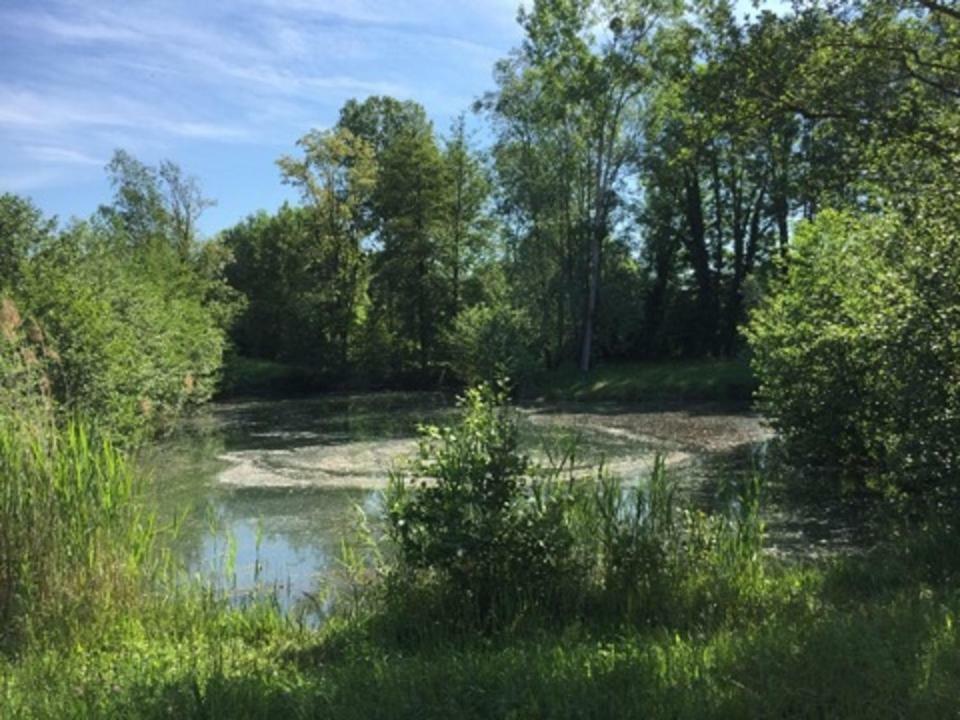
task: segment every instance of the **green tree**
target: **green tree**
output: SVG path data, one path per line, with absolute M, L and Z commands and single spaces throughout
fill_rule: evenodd
M 652 45 L 662 21 L 680 9 L 667 2 L 592 2 L 588 0 L 538 0 L 530 10 L 521 11 L 520 20 L 527 37 L 513 58 L 499 65 L 500 96 L 491 98 L 491 107 L 508 128 L 513 122 L 525 126 L 538 116 L 560 131 L 562 151 L 575 159 L 570 177 L 575 180 L 567 223 L 579 241 L 583 270 L 577 281 L 583 285 L 583 309 L 576 314 L 580 317 L 578 360 L 581 370 L 588 371 L 592 362 L 601 285 L 604 249 L 612 234 L 627 175 L 639 151 L 638 121 L 642 108 L 641 98 L 650 79 Z
M 450 289 L 447 315 L 451 318 L 457 316 L 464 304 L 463 290 L 464 280 L 492 245 L 493 223 L 488 211 L 491 186 L 486 170 L 470 145 L 465 125 L 465 119 L 462 114 L 455 122 L 450 135 L 445 142 L 442 154 L 443 176 L 445 190 L 440 227 L 440 239 L 444 280 Z
M 0 292 L 14 290 L 22 281 L 31 253 L 48 242 L 57 226 L 54 218 L 47 219 L 33 203 L 26 199 L 9 193 L 0 195 Z
M 204 211 L 216 203 L 204 196 L 196 179 L 188 175 L 176 164 L 168 160 L 162 161 L 158 168 L 148 166 L 124 150 L 116 150 L 107 167 L 107 172 L 115 192 L 113 203 L 100 209 L 100 214 L 109 222 L 115 223 L 126 233 L 129 242 L 138 244 L 165 243 L 174 249 L 182 260 L 187 261 L 192 257 L 198 239 L 197 224 Z
M 343 127 L 332 131 L 314 131 L 304 136 L 298 143 L 304 151 L 303 159 L 284 157 L 278 161 L 285 181 L 299 188 L 309 211 L 312 240 L 308 254 L 300 259 L 314 284 L 304 301 L 309 301 L 318 322 L 319 340 L 335 348 L 337 360 L 326 363 L 343 372 L 350 359 L 352 338 L 367 314 L 368 261 L 361 244 L 364 234 L 363 210 L 376 189 L 377 169 L 373 146 Z

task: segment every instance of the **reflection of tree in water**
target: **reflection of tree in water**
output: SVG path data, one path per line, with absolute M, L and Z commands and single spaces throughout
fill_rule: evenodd
M 165 542 L 170 542 L 173 550 L 184 566 L 196 566 L 200 561 L 203 541 L 210 531 L 209 519 L 215 511 L 211 495 L 211 481 L 226 465 L 218 459 L 223 453 L 227 443 L 219 424 L 203 421 L 183 424 L 174 435 L 140 452 L 137 462 L 148 478 L 147 499 L 156 513 L 161 528 L 165 530 L 162 536 Z M 169 531 L 175 528 L 177 536 L 171 537 Z
M 378 393 L 376 394 L 332 396 L 305 399 L 270 401 L 223 405 L 217 411 L 227 429 L 228 449 L 288 449 L 310 445 L 415 437 L 417 425 L 426 422 L 436 422 L 449 415 L 452 402 L 448 396 L 432 393 Z
M 338 553 L 341 539 L 351 531 L 355 523 L 357 506 L 369 511 L 375 507 L 371 497 L 376 491 L 334 488 L 300 489 L 244 489 L 221 492 L 218 503 L 222 519 L 227 526 L 241 522 L 253 525 L 261 524 L 264 540 L 280 540 L 295 551 L 307 551 L 317 548 L 330 556 Z

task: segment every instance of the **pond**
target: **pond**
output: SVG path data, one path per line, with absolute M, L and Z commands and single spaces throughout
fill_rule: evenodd
M 179 526 L 173 550 L 190 572 L 220 583 L 241 596 L 256 587 L 267 588 L 286 606 L 314 597 L 319 583 L 337 563 L 343 539 L 353 534 L 361 511 L 374 520 L 380 514 L 381 494 L 393 464 L 415 451 L 418 424 L 453 422 L 456 410 L 450 397 L 428 393 L 377 393 L 288 400 L 216 403 L 185 423 L 175 436 L 147 450 L 140 461 L 153 478 L 152 489 L 161 522 Z M 576 464 L 584 474 L 601 465 L 630 483 L 644 482 L 658 453 L 693 502 L 710 506 L 724 477 L 762 465 L 770 432 L 756 415 L 742 410 L 705 406 L 652 408 L 579 404 L 523 406 L 523 443 L 532 456 L 545 461 L 576 437 Z M 771 511 L 771 526 L 777 547 L 796 549 L 843 543 L 845 532 L 816 513 L 784 515 Z

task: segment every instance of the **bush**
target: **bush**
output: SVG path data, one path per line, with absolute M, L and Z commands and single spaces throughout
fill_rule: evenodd
M 418 457 L 408 473 L 393 475 L 388 502 L 389 527 L 399 552 L 400 571 L 426 571 L 434 573 L 462 600 L 466 618 L 488 626 L 503 621 L 529 603 L 541 604 L 570 568 L 572 537 L 563 522 L 565 498 L 532 478 L 530 460 L 519 451 L 518 421 L 503 392 L 484 385 L 468 390 L 463 400 L 463 416 L 458 428 L 425 427 Z
M 140 513 L 137 502 L 138 485 L 121 455 L 108 440 L 100 439 L 85 422 L 69 422 L 61 429 L 55 420 L 46 380 L 38 361 L 39 346 L 23 330 L 12 303 L 5 301 L 0 326 L 0 481 L 0 646 L 18 643 L 27 631 L 63 631 L 70 620 L 85 622 L 92 616 L 107 617 L 112 606 L 139 590 L 135 581 L 152 539 L 151 525 Z
M 397 550 L 397 563 L 386 589 L 387 606 L 398 610 L 396 624 L 413 633 L 445 623 L 489 630 L 515 626 L 520 620 L 563 624 L 585 616 L 598 623 L 682 625 L 720 621 L 740 615 L 762 595 L 764 579 L 759 555 L 764 531 L 759 516 L 759 484 L 754 481 L 734 488 L 730 513 L 711 516 L 681 509 L 663 463 L 658 460 L 647 486 L 628 488 L 615 478 L 575 479 L 563 457 L 550 469 L 535 465 L 518 449 L 517 417 L 506 404 L 505 395 L 485 385 L 467 391 L 461 423 L 449 428 L 425 427 L 420 452 L 409 471 L 393 476 L 388 501 L 388 530 Z M 413 612 L 425 622 L 409 621 Z
M 187 407 L 207 400 L 215 388 L 225 343 L 221 305 L 208 300 L 207 291 L 211 286 L 192 267 L 164 247 L 122 249 L 104 229 L 80 225 L 46 243 L 30 259 L 22 280 L 14 290 L 14 296 L 49 350 L 43 361 L 57 403 L 65 412 L 97 417 L 99 429 L 124 440 L 142 432 L 166 427 Z
M 492 382 L 498 378 L 507 377 L 520 384 L 528 378 L 537 367 L 538 358 L 534 344 L 535 338 L 531 322 L 525 313 L 502 302 L 495 301 L 491 304 L 480 304 L 464 309 L 458 314 L 446 339 L 450 352 L 452 369 L 458 378 L 469 385 L 485 382 Z
M 897 216 L 859 216 L 826 211 L 800 227 L 785 270 L 751 320 L 747 333 L 752 346 L 764 410 L 784 438 L 796 462 L 840 469 L 843 477 L 908 490 L 953 486 L 960 468 L 960 446 L 956 442 L 960 410 L 960 225 L 950 198 L 939 201 L 926 200 L 909 221 Z

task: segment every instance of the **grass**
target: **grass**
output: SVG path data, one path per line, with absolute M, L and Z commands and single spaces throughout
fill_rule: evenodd
M 368 619 L 332 623 L 322 630 L 309 630 L 278 616 L 268 605 L 236 610 L 198 598 L 171 600 L 119 625 L 111 637 L 63 647 L 40 648 L 12 661 L 0 661 L 0 716 L 14 718 L 478 718 L 954 718 L 960 699 L 960 639 L 956 625 L 960 604 L 957 589 L 927 586 L 906 575 L 899 587 L 853 587 L 858 559 L 837 568 L 790 570 L 770 579 L 765 616 L 759 622 L 680 632 L 669 627 L 598 630 L 585 619 L 557 631 L 431 642 L 423 647 L 403 648 L 379 640 Z
M 744 404 L 752 400 L 757 384 L 748 364 L 741 360 L 681 360 L 665 362 L 601 364 L 585 375 L 573 367 L 543 372 L 524 384 L 523 396 L 551 401 L 648 402 L 715 402 Z M 237 356 L 227 357 L 219 392 L 220 397 L 281 397 L 328 391 L 332 389 L 367 389 L 379 385 L 361 377 L 349 379 L 326 377 L 305 366 Z M 409 389 L 437 388 L 439 380 L 435 377 L 411 377 L 378 384 Z
M 439 566 L 404 567 L 402 555 L 383 565 L 366 563 L 363 552 L 344 555 L 347 603 L 320 628 L 283 613 L 269 596 L 239 606 L 196 582 L 151 572 L 148 529 L 130 492 L 132 479 L 109 447 L 94 444 L 76 428 L 51 445 L 15 433 L 0 443 L 6 486 L 20 488 L 2 498 L 6 538 L 32 539 L 36 523 L 45 515 L 57 532 L 43 549 L 55 563 L 18 565 L 16 553 L 4 556 L 7 566 L 21 573 L 19 614 L 29 632 L 0 651 L 0 717 L 33 720 L 68 718 L 633 718 L 954 718 L 960 705 L 960 540 L 950 512 L 891 523 L 884 543 L 861 555 L 790 565 L 760 554 L 759 485 L 745 487 L 734 515 L 710 519 L 678 508 L 661 466 L 644 492 L 605 483 L 562 502 L 555 517 L 570 533 L 557 551 L 570 552 L 581 573 L 562 585 L 564 610 L 546 605 L 554 595 L 516 596 L 495 622 L 472 627 L 461 611 L 472 602 Z M 496 474 L 490 459 L 488 416 L 468 417 L 447 448 L 446 461 Z M 545 560 L 535 548 L 526 567 L 500 578 L 506 596 Z M 48 602 L 64 588 L 86 608 Z M 20 496 L 41 504 L 38 511 L 20 515 Z M 471 572 L 469 555 L 457 572 Z M 537 520 L 527 510 L 514 518 Z
M 748 365 L 740 360 L 699 360 L 695 361 L 674 361 L 667 363 L 637 363 L 600 365 L 585 376 L 576 368 L 565 368 L 544 374 L 535 380 L 527 391 L 527 395 L 553 401 L 587 401 L 654 402 L 677 401 L 700 402 L 749 402 L 758 385 Z
M 122 607 L 140 591 L 139 582 L 149 563 L 147 556 L 155 535 L 151 519 L 140 512 L 138 498 L 140 484 L 121 453 L 82 422 L 70 422 L 60 429 L 39 413 L 28 421 L 16 414 L 0 417 L 0 650 L 17 646 L 30 636 L 53 634 L 72 624 L 94 623 L 108 617 L 113 607 Z

